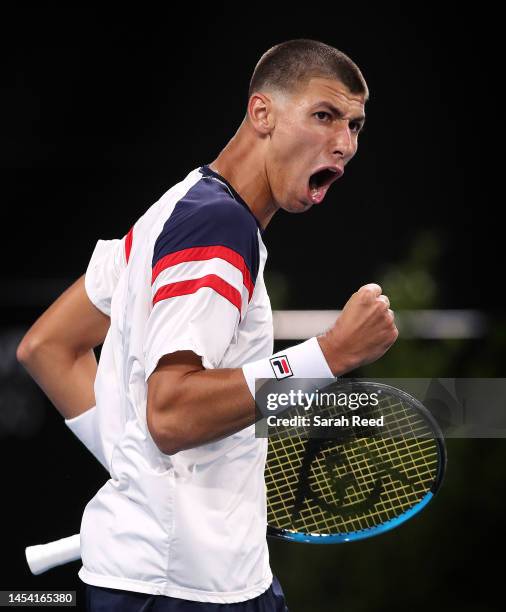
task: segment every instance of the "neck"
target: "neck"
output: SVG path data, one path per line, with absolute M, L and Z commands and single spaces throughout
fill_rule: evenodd
M 241 196 L 257 219 L 264 230 L 278 209 L 273 200 L 265 169 L 265 140 L 259 140 L 257 135 L 252 130 L 246 118 L 236 133 L 217 157 L 209 166 L 213 170 L 225 178 Z

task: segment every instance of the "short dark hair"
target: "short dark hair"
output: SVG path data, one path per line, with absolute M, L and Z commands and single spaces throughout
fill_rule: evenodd
M 294 39 L 276 45 L 264 53 L 255 67 L 249 86 L 248 99 L 254 92 L 258 92 L 268 89 L 273 89 L 283 92 L 293 93 L 312 78 L 318 77 L 336 79 L 342 82 L 352 94 L 364 94 L 366 101 L 369 96 L 367 84 L 358 66 L 343 52 L 322 42 L 308 39 Z

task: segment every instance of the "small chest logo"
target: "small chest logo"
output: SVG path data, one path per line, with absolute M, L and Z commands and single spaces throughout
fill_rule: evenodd
M 293 373 L 286 355 L 284 356 L 278 356 L 270 358 L 270 362 L 276 378 L 278 380 L 293 376 Z

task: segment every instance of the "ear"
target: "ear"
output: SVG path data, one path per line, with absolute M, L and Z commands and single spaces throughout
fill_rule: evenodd
M 275 124 L 275 120 L 273 100 L 267 95 L 260 93 L 253 93 L 249 100 L 247 111 L 249 120 L 254 129 L 265 135 L 269 134 L 273 129 Z

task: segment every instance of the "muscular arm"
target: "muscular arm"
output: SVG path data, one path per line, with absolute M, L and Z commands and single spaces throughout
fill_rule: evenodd
M 181 351 L 164 356 L 148 380 L 147 417 L 148 428 L 159 449 L 166 454 L 173 454 L 232 434 L 254 423 L 256 418 L 255 405 L 241 369 L 225 369 L 203 370 L 200 358 L 191 351 Z M 336 375 L 341 375 L 363 364 L 373 361 L 386 352 L 396 339 L 398 334 L 388 300 L 378 285 L 372 284 L 363 287 L 350 298 L 332 329 L 317 339 L 332 372 Z
M 45 311 L 24 336 L 17 350 L 17 357 L 66 420 L 77 416 L 95 405 L 94 384 L 97 368 L 97 364 L 93 348 L 103 343 L 111 320 L 93 305 L 86 294 L 83 275 L 72 285 Z
M 254 423 L 255 419 L 255 404 L 247 385 L 241 368 L 227 369 L 205 370 L 202 366 L 200 358 L 191 351 L 181 351 L 162 357 L 148 381 L 147 416 L 148 427 L 156 444 L 163 453 L 171 454 L 230 435 Z

